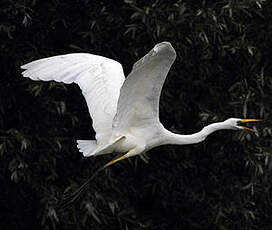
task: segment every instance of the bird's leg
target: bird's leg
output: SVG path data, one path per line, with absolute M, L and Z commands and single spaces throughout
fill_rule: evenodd
M 127 158 L 126 154 L 113 160 L 104 165 L 104 168 L 106 168 L 111 165 L 126 158 Z
M 84 184 L 80 186 L 77 190 L 71 193 L 65 194 L 62 196 L 61 200 L 58 204 L 58 207 L 64 209 L 70 206 L 79 198 L 80 194 L 88 188 L 88 186 L 90 183 L 97 175 L 100 171 L 104 170 L 104 167 L 99 167 L 94 173 L 94 174 L 87 179 Z
M 97 169 L 93 175 L 88 179 L 87 179 L 85 183 L 78 188 L 75 192 L 68 194 L 64 195 L 64 196 L 61 203 L 59 205 L 60 208 L 64 208 L 68 207 L 79 198 L 80 194 L 88 188 L 88 186 L 97 175 L 98 173 L 111 165 L 126 158 L 136 155 L 142 152 L 143 152 L 144 148 L 135 148 L 131 150 L 124 155 L 113 160 L 109 162 L 103 166 Z
M 109 162 L 105 165 L 104 164 L 104 168 L 106 168 L 111 165 L 117 162 L 129 157 L 134 156 L 142 152 L 143 152 L 144 148 L 141 148 L 137 147 L 132 149 L 124 155 L 113 160 Z
M 115 163 L 128 157 L 127 154 L 124 155 L 115 159 L 111 161 L 105 165 L 97 169 L 93 175 L 87 179 L 85 183 L 78 188 L 77 190 L 72 193 L 71 193 L 64 195 L 62 200 L 60 204 L 59 205 L 60 208 L 64 208 L 68 207 L 74 203 L 79 197 L 82 192 L 88 188 L 88 186 L 92 180 L 96 177 L 98 173 L 106 168 L 111 165 Z

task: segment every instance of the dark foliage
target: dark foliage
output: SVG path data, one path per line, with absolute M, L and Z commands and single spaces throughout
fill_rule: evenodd
M 0 51 L 1 59 L 0 92 L 0 229 L 26 230 L 37 229 L 146 229 L 150 230 L 187 229 L 272 229 L 272 149 L 271 145 L 272 79 L 272 2 L 263 0 L 177 1 L 155 0 L 96 1 L 86 0 L 69 1 L 59 0 L 42 1 L 36 0 L 3 0 L 0 4 Z M 135 61 L 147 52 L 157 43 L 163 41 L 171 41 L 178 55 L 162 92 L 160 108 L 162 123 L 170 130 L 191 133 L 200 130 L 204 125 L 231 117 L 261 118 L 265 121 L 257 127 L 258 135 L 241 132 L 222 131 L 212 134 L 204 143 L 188 146 L 167 146 L 154 149 L 144 156 L 145 161 L 138 157 L 123 161 L 100 173 L 78 202 L 70 209 L 57 209 L 54 202 L 66 191 L 72 191 L 79 187 L 97 168 L 112 159 L 112 155 L 83 159 L 76 149 L 75 140 L 94 137 L 91 122 L 83 96 L 76 85 L 66 85 L 54 82 L 36 82 L 21 77 L 20 65 L 39 58 L 73 52 L 88 52 L 112 58 L 122 63 L 127 75 Z

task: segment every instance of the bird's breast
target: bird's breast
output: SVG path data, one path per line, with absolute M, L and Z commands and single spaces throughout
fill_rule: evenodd
M 140 149 L 144 149 L 144 151 L 148 150 L 156 146 L 163 144 L 161 141 L 162 129 L 163 129 L 162 125 L 155 123 L 153 124 L 155 125 L 141 126 L 134 126 L 122 132 L 115 133 L 114 137 L 117 138 L 121 136 L 122 136 L 126 137 L 115 143 L 114 150 L 116 152 L 127 152 L 135 148 Z
M 114 144 L 113 148 L 114 150 L 114 152 L 120 152 L 122 153 L 127 152 L 135 147 L 135 143 L 133 142 L 131 138 L 125 135 L 122 135 L 126 137 L 121 139 L 121 140 Z
M 116 143 L 115 142 L 114 151 L 116 152 L 120 152 L 125 153 L 123 152 L 128 152 L 133 149 L 144 145 L 143 141 L 145 141 L 142 138 L 136 135 L 133 135 L 129 133 L 125 133 L 121 135 L 125 137 L 125 138 L 122 139 Z

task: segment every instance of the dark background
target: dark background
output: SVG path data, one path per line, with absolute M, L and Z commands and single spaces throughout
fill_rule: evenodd
M 106 1 L 77 0 L 73 1 L 55 0 L 42 1 L 36 0 L 5 0 L 0 2 L 0 54 L 1 58 L 0 91 L 0 230 L 38 229 L 146 229 L 150 230 L 187 229 L 272 229 L 272 150 L 271 146 L 272 76 L 271 56 L 272 52 L 272 2 L 260 0 L 180 1 L 144 0 Z M 163 89 L 160 106 L 160 118 L 165 127 L 175 132 L 186 134 L 198 131 L 205 125 L 232 117 L 265 119 L 257 127 L 258 135 L 240 131 L 219 131 L 208 137 L 204 143 L 187 146 L 162 146 L 149 151 L 143 158 L 135 157 L 121 162 L 101 172 L 73 207 L 65 210 L 56 208 L 55 203 L 65 191 L 72 191 L 79 187 L 97 168 L 112 159 L 114 155 L 84 159 L 76 147 L 76 139 L 91 139 L 94 134 L 84 98 L 76 85 L 66 85 L 54 82 L 36 82 L 21 77 L 20 65 L 39 58 L 74 52 L 87 52 L 112 58 L 122 63 L 126 76 L 134 63 L 160 41 L 170 41 L 178 54 Z

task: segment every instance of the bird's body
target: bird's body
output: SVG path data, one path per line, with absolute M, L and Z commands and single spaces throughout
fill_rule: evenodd
M 42 80 L 46 81 L 53 80 L 66 83 L 74 83 L 78 84 L 82 91 L 87 103 L 90 114 L 93 120 L 93 126 L 96 133 L 96 140 L 78 140 L 78 147 L 85 157 L 94 156 L 115 152 L 118 153 L 126 153 L 121 157 L 112 161 L 107 166 L 120 160 L 129 157 L 145 152 L 157 146 L 168 144 L 177 144 L 182 145 L 202 142 L 210 133 L 220 129 L 231 129 L 236 130 L 245 129 L 245 127 L 239 126 L 239 122 L 258 121 L 254 119 L 243 119 L 231 118 L 225 121 L 212 124 L 205 127 L 199 132 L 189 135 L 181 135 L 173 133 L 164 128 L 159 119 L 159 100 L 163 84 L 170 68 L 176 57 L 176 52 L 169 42 L 163 42 L 158 44 L 147 54 L 141 59 L 135 63 L 130 74 L 125 78 L 121 64 L 113 60 L 103 57 L 95 55 L 82 53 L 62 55 L 38 60 L 22 66 L 26 70 L 22 73 L 24 77 L 28 77 L 34 80 Z
M 164 137 L 166 133 L 164 128 L 160 123 L 156 123 L 154 124 L 149 126 L 143 127 L 137 127 L 132 129 L 124 130 L 124 132 L 118 133 L 113 135 L 120 136 L 125 137 L 123 138 L 112 146 L 113 148 L 113 152 L 122 152 L 120 153 L 128 152 L 134 149 L 134 153 L 130 153 L 130 156 L 136 155 L 140 153 L 145 152 L 157 146 L 162 145 L 163 145 L 163 137 Z

